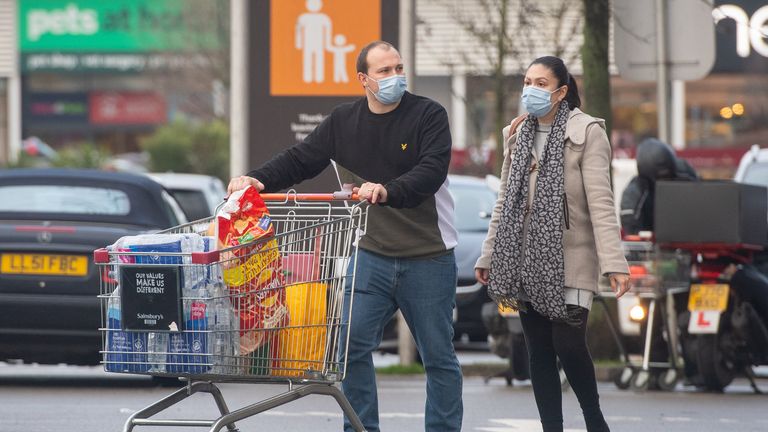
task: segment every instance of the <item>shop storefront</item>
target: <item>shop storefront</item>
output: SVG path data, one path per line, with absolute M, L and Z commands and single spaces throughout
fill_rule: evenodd
M 8 79 L 6 78 L 0 77 L 0 154 L 3 156 L 0 159 L 0 163 L 6 163 L 9 150 L 9 146 L 8 109 Z
M 685 148 L 678 153 L 693 163 L 705 177 L 728 178 L 733 175 L 741 155 L 753 144 L 768 146 L 768 32 L 768 0 L 725 0 L 715 2 L 717 7 L 724 6 L 713 14 L 716 20 L 716 62 L 710 74 L 702 80 L 685 82 Z M 613 142 L 618 154 L 632 155 L 635 147 L 644 137 L 657 135 L 656 83 L 629 82 L 617 76 L 612 81 L 614 116 Z
M 768 0 L 716 0 L 715 6 L 726 6 L 716 25 L 716 63 L 705 79 L 680 83 L 685 115 L 685 135 L 679 153 L 690 160 L 707 177 L 726 178 L 732 176 L 740 156 L 753 144 L 768 146 L 768 9 Z M 417 0 L 420 19 L 417 52 L 418 71 L 417 91 L 442 102 L 451 113 L 454 142 L 454 169 L 481 175 L 493 165 L 486 162 L 495 145 L 499 131 L 493 120 L 495 93 L 490 66 L 477 56 L 490 52 L 479 37 L 463 29 L 460 20 L 485 14 L 473 1 L 455 10 L 465 15 L 454 18 L 443 2 L 435 0 Z M 629 81 L 615 74 L 611 80 L 613 114 L 612 137 L 615 157 L 633 157 L 636 146 L 645 138 L 658 136 L 656 82 Z M 518 45 L 509 49 L 521 51 L 505 61 L 509 89 L 520 89 L 522 82 L 521 73 L 535 57 L 560 52 L 581 84 L 581 36 L 576 29 L 573 37 L 560 44 L 544 39 L 541 32 L 524 32 L 513 19 L 507 31 Z M 559 25 L 565 29 L 570 21 L 557 14 L 546 14 L 563 2 L 543 0 L 538 3 L 542 12 L 536 16 L 543 27 Z M 518 112 L 519 92 L 512 90 L 507 95 L 508 118 L 514 118 Z M 472 69 L 466 71 L 468 59 Z M 536 49 L 521 48 L 534 45 Z
M 19 42 L 22 79 L 22 132 L 24 137 L 36 136 L 55 148 L 81 142 L 93 142 L 107 147 L 114 153 L 138 151 L 141 139 L 159 126 L 180 118 L 207 120 L 222 113 L 214 109 L 215 91 L 221 91 L 221 76 L 228 76 L 228 68 L 222 59 L 227 51 L 227 33 L 219 28 L 227 23 L 215 19 L 215 13 L 226 13 L 226 6 L 218 2 L 171 0 L 19 0 Z

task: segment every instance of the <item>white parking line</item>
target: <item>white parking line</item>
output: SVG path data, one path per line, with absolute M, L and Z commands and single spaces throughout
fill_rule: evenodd
M 498 424 L 503 426 L 477 427 L 473 430 L 485 432 L 541 432 L 541 422 L 536 419 L 515 419 L 507 418 L 505 419 L 489 419 L 490 422 Z M 564 432 L 587 432 L 583 429 L 565 429 Z

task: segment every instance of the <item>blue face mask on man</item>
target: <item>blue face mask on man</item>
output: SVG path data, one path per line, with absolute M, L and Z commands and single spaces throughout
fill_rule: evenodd
M 378 83 L 379 90 L 375 93 L 371 92 L 378 101 L 385 105 L 393 104 L 399 102 L 403 95 L 407 87 L 406 76 L 398 74 L 378 80 L 376 80 L 368 76 L 368 78 Z
M 544 89 L 529 85 L 524 87 L 521 97 L 523 105 L 527 112 L 537 117 L 541 117 L 549 113 L 552 107 L 551 96 L 553 92 L 550 92 Z

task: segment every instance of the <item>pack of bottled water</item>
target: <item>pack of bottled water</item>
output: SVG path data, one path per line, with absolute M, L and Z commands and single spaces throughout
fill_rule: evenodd
M 183 269 L 180 273 L 183 324 L 179 327 L 160 331 L 124 331 L 122 324 L 120 287 L 116 288 L 108 300 L 107 309 L 106 370 L 115 372 L 187 374 L 226 374 L 233 373 L 239 351 L 239 322 L 217 264 L 203 265 L 191 265 L 190 252 L 209 252 L 216 244 L 214 239 L 193 234 L 150 234 L 120 238 L 110 249 L 127 254 L 118 256 L 117 268 L 120 264 L 173 265 L 182 265 Z M 145 253 L 136 256 L 136 251 Z M 166 255 L 180 252 L 178 255 Z

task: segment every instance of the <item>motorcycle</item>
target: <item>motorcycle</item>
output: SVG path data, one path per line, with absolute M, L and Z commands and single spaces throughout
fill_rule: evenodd
M 768 365 L 768 278 L 752 264 L 754 255 L 762 248 L 744 245 L 702 244 L 683 244 L 676 247 L 689 251 L 696 258 L 692 264 L 690 291 L 683 303 L 688 305 L 678 316 L 678 326 L 682 348 L 685 375 L 689 383 L 708 391 L 722 391 L 740 374 L 746 376 L 755 392 L 760 393 L 753 366 Z

